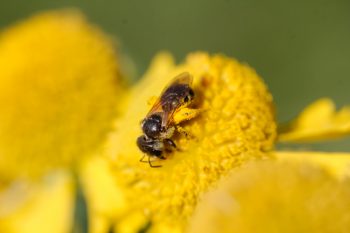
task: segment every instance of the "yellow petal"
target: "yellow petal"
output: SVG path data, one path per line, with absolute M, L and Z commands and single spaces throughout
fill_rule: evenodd
M 112 225 L 113 222 L 110 220 L 120 218 L 119 214 L 126 204 L 121 191 L 116 184 L 112 173 L 112 169 L 105 159 L 96 156 L 89 158 L 82 162 L 80 175 L 85 196 L 88 204 L 89 222 L 90 226 L 89 227 L 91 233 L 107 232 Z
M 276 151 L 272 153 L 274 154 L 278 160 L 285 161 L 290 161 L 308 162 L 319 166 L 326 170 L 334 176 L 339 178 L 350 177 L 350 153 L 337 153 L 323 152 L 301 151 Z
M 255 71 L 246 65 L 241 64 L 233 59 L 220 55 L 211 56 L 205 53 L 194 53 L 189 55 L 184 63 L 180 65 L 175 65 L 170 55 L 164 53 L 156 57 L 149 71 L 145 76 L 132 90 L 129 94 L 129 100 L 124 116 L 116 121 L 116 132 L 111 135 L 106 146 L 106 155 L 112 159 L 113 172 L 117 183 L 126 199 L 127 206 L 124 213 L 129 214 L 137 211 L 147 217 L 151 221 L 151 227 L 154 233 L 161 229 L 171 229 L 175 232 L 183 229 L 201 194 L 216 183 L 223 176 L 233 168 L 239 166 L 248 160 L 268 157 L 267 151 L 273 148 L 276 133 L 272 102 L 272 98 L 266 87 Z M 149 110 L 147 102 L 152 96 L 159 95 L 172 78 L 186 71 L 194 76 L 195 107 L 203 110 L 198 116 L 180 125 L 191 135 L 190 139 L 177 134 L 173 138 L 179 149 L 168 155 L 166 160 L 154 162 L 163 166 L 159 168 L 152 168 L 146 163 L 138 162 L 144 154 L 137 148 L 136 141 L 137 137 L 141 135 L 140 122 L 146 115 Z
M 110 130 L 112 120 L 115 116 L 116 108 L 121 96 L 121 82 L 117 60 L 112 42 L 97 28 L 87 23 L 83 15 L 78 12 L 66 10 L 43 13 L 34 16 L 7 29 L 0 34 L 0 176 L 5 182 L 19 176 L 35 176 L 40 175 L 54 167 L 71 165 L 80 157 L 91 152 L 104 139 L 104 135 Z
M 316 164 L 305 162 L 300 163 L 290 161 L 276 162 L 272 161 L 266 162 L 261 161 L 243 168 L 233 174 L 226 179 L 214 190 L 205 195 L 195 212 L 188 233 L 236 232 L 243 233 L 263 233 L 280 232 L 289 233 L 300 232 L 317 233 L 348 232 L 350 228 L 350 183 L 349 179 L 341 180 L 337 179 Z
M 309 142 L 332 139 L 342 137 L 350 134 L 350 107 L 344 107 L 338 111 L 336 111 L 334 103 L 329 99 L 324 98 L 317 101 L 312 104 L 305 109 L 295 120 L 285 127 L 282 128 L 280 133 L 278 137 L 279 141 L 284 142 Z
M 63 173 L 48 176 L 46 181 L 36 184 L 27 185 L 19 183 L 20 182 L 13 184 L 12 191 L 10 188 L 5 192 L 0 193 L 0 232 L 13 233 L 69 233 L 72 226 L 74 199 L 74 188 L 72 180 L 67 174 Z

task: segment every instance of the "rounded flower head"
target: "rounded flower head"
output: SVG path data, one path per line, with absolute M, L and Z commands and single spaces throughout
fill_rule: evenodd
M 71 11 L 56 11 L 37 15 L 6 30 L 0 34 L 0 171 L 0 175 L 3 180 L 10 180 L 14 177 L 25 175 L 38 175 L 53 167 L 74 164 L 75 158 L 88 153 L 99 144 L 106 132 L 110 129 L 111 121 L 115 115 L 118 98 L 120 94 L 120 79 L 116 57 L 112 44 L 108 38 L 96 28 L 88 24 L 79 12 Z
M 350 184 L 348 179 L 337 179 L 324 169 L 306 162 L 290 162 L 265 161 L 253 164 L 235 172 L 221 183 L 218 188 L 206 194 L 197 208 L 194 215 L 188 232 L 194 233 L 235 232 L 245 233 L 252 232 L 262 233 L 279 232 L 348 232 L 350 225 L 349 211 L 350 205 Z M 337 160 L 328 156 L 328 161 Z
M 173 229 L 182 229 L 196 204 L 199 196 L 231 169 L 240 165 L 250 159 L 261 158 L 268 156 L 266 152 L 272 149 L 276 133 L 276 129 L 272 105 L 272 98 L 266 87 L 254 70 L 234 60 L 221 55 L 210 56 L 204 53 L 194 53 L 189 55 L 183 64 L 175 66 L 171 57 L 166 54 L 162 54 L 157 57 L 145 77 L 132 89 L 129 97 L 125 115 L 116 122 L 117 130 L 109 140 L 107 153 L 113 160 L 113 169 L 117 181 L 122 190 L 130 209 L 140 211 L 153 223 L 162 224 Z M 153 96 L 159 95 L 171 79 L 183 72 L 189 72 L 194 78 L 193 85 L 195 97 L 193 108 L 200 109 L 200 114 L 196 117 L 180 124 L 190 136 L 188 138 L 178 133 L 173 137 L 178 149 L 167 155 L 165 160 L 153 162 L 162 167 L 152 168 L 146 163 L 139 163 L 140 158 L 144 155 L 136 145 L 136 138 L 141 135 L 140 122 L 146 115 L 150 109 L 146 102 Z M 157 229 L 157 225 L 153 225 L 153 229 Z

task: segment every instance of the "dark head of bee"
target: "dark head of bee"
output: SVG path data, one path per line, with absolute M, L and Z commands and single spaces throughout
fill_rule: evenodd
M 155 139 L 155 138 L 159 137 L 160 134 L 162 129 L 162 117 L 158 114 L 153 114 L 149 117 L 145 118 L 143 122 L 142 123 L 142 130 L 147 137 Z
M 163 144 L 157 140 L 152 139 L 148 138 L 144 135 L 137 137 L 137 145 L 141 151 L 149 155 L 152 155 L 157 157 L 161 157 L 162 153 L 162 146 Z

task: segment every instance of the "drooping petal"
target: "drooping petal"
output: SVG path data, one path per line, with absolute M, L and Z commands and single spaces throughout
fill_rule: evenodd
M 69 10 L 42 13 L 34 16 L 7 29 L 0 34 L 0 175 L 1 183 L 10 182 L 17 177 L 24 176 L 39 176 L 53 168 L 61 166 L 71 166 L 79 158 L 92 152 L 103 140 L 105 135 L 112 127 L 112 120 L 115 116 L 117 107 L 121 97 L 121 85 L 122 81 L 120 77 L 118 63 L 113 44 L 99 29 L 89 24 L 80 12 Z
M 94 156 L 86 159 L 81 163 L 80 175 L 85 196 L 88 204 L 89 220 L 89 232 L 94 233 L 99 233 L 108 232 L 109 228 L 113 227 L 114 222 L 121 217 L 120 214 L 126 203 L 122 192 L 116 184 L 112 171 L 112 168 L 108 162 L 108 161 L 103 158 Z
M 275 157 L 279 160 L 284 161 L 292 161 L 307 162 L 321 166 L 334 176 L 340 178 L 342 178 L 346 176 L 350 176 L 350 153 L 325 152 L 307 151 L 274 151 L 273 153 Z
M 288 161 L 275 161 L 261 161 L 239 169 L 221 183 L 218 188 L 206 194 L 196 210 L 188 230 L 189 233 L 239 232 L 241 233 L 302 232 L 316 233 L 321 232 L 347 232 L 350 227 L 350 179 L 338 179 L 317 163 L 315 164 L 310 161 L 296 162 Z M 329 161 L 336 159 L 329 155 Z
M 287 125 L 282 127 L 280 131 L 278 136 L 278 140 L 282 142 L 311 142 L 332 139 L 342 137 L 350 134 L 350 107 L 346 106 L 337 111 L 334 104 L 330 99 L 325 98 L 316 101 L 306 108 L 304 110 L 294 121 Z
M 248 160 L 268 157 L 267 152 L 273 148 L 276 132 L 272 102 L 272 98 L 266 87 L 254 70 L 247 66 L 239 63 L 233 59 L 220 55 L 210 56 L 204 53 L 194 53 L 189 55 L 183 64 L 176 66 L 170 55 L 162 54 L 156 58 L 149 71 L 145 76 L 132 90 L 129 94 L 129 103 L 125 110 L 125 115 L 116 121 L 117 131 L 111 135 L 106 146 L 106 155 L 113 161 L 111 166 L 118 186 L 122 191 L 127 204 L 124 211 L 125 215 L 140 213 L 151 221 L 150 226 L 153 231 L 162 231 L 170 229 L 174 232 L 181 231 L 186 224 L 201 194 L 211 187 L 231 169 L 239 166 Z M 167 155 L 167 160 L 153 162 L 163 167 L 157 168 L 152 168 L 146 163 L 138 162 L 144 154 L 137 148 L 136 141 L 137 137 L 141 135 L 140 122 L 146 115 L 150 107 L 146 103 L 151 97 L 159 95 L 172 78 L 185 71 L 193 75 L 194 79 L 195 103 L 193 107 L 202 110 L 199 116 L 180 125 L 192 136 L 187 138 L 180 135 L 175 135 L 174 140 L 179 149 Z
M 71 176 L 64 172 L 48 175 L 45 180 L 34 184 L 19 183 L 19 181 L 10 188 L 0 194 L 0 232 L 13 233 L 30 233 L 34 232 L 39 233 L 69 233 L 71 230 L 73 218 L 74 196 L 74 187 Z

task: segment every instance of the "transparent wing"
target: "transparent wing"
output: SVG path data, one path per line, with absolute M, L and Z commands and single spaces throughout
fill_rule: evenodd
M 174 109 L 171 111 L 169 111 L 165 112 L 162 107 L 162 104 L 159 97 L 156 102 L 154 104 L 151 109 L 148 113 L 146 117 L 146 118 L 156 113 L 160 115 L 162 119 L 162 126 L 165 127 L 169 125 L 173 122 L 173 116 L 176 111 L 176 109 Z
M 187 84 L 191 86 L 193 81 L 193 78 L 191 74 L 187 72 L 183 72 L 173 78 L 169 84 L 164 88 L 160 96 L 161 96 L 172 86 L 179 84 Z
M 184 84 L 191 85 L 193 80 L 192 76 L 187 72 L 184 72 L 178 75 L 173 79 L 171 81 L 163 90 L 160 96 L 153 105 L 149 112 L 148 111 L 147 117 L 155 113 L 159 113 L 162 117 L 162 126 L 166 126 L 170 125 L 173 121 L 173 117 L 174 113 L 178 110 L 175 108 L 170 111 L 164 111 L 162 106 L 163 104 L 161 101 L 161 97 L 166 93 L 169 88 L 175 85 L 180 84 Z
M 159 113 L 163 112 L 162 105 L 160 99 L 161 98 L 157 98 L 156 102 L 155 102 L 150 110 L 147 115 L 147 117 L 155 113 Z

